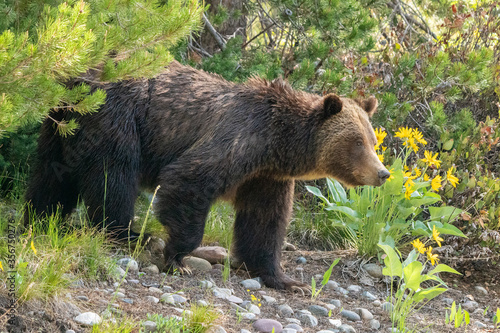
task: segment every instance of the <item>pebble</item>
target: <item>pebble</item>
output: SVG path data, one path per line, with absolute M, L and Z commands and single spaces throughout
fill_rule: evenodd
M 337 282 L 333 281 L 329 281 L 325 284 L 324 288 L 327 290 L 336 290 L 339 286 Z
M 212 265 L 207 260 L 200 258 L 189 256 L 191 257 L 188 257 L 184 258 L 184 264 L 191 268 L 191 269 L 199 271 L 203 271 L 207 272 L 212 270 Z
M 157 327 L 157 324 L 155 322 L 151 321 L 146 321 L 142 323 L 144 324 L 143 325 L 145 332 L 155 332 Z
M 382 304 L 382 308 L 384 311 L 389 313 L 393 311 L 394 305 L 389 302 L 385 302 Z
M 164 303 L 171 304 L 175 304 L 175 301 L 171 293 L 165 293 L 160 297 L 160 301 Z
M 122 258 L 117 261 L 117 264 L 121 266 L 124 269 L 128 268 L 129 271 L 134 272 L 138 271 L 139 269 L 138 263 L 134 259 L 128 258 Z
M 312 314 L 321 316 L 328 317 L 329 311 L 327 308 L 317 305 L 312 305 L 308 307 L 308 309 Z
M 243 319 L 249 320 L 253 320 L 257 317 L 256 314 L 248 312 L 244 312 L 240 314 Z
M 121 292 L 115 292 L 114 295 L 119 298 L 124 298 L 125 296 L 125 294 Z
M 251 304 L 249 304 L 246 308 L 247 311 L 254 314 L 259 315 L 261 313 L 260 309 L 257 305 Z
M 341 326 L 342 324 L 340 319 L 329 319 L 329 323 L 335 328 L 337 328 Z
M 230 289 L 224 288 L 220 288 L 216 287 L 211 290 L 216 298 L 226 299 L 232 295 L 232 291 Z
M 344 310 L 340 312 L 340 315 L 350 321 L 360 321 L 361 319 L 361 317 L 355 312 L 348 310 Z
M 452 298 L 450 298 L 446 297 L 441 300 L 447 305 L 451 306 L 454 301 Z
M 376 300 L 372 302 L 372 305 L 376 307 L 381 307 L 382 305 L 381 301 L 377 300 Z
M 149 292 L 156 294 L 163 294 L 163 291 L 160 289 L 155 287 L 151 287 L 147 290 L 149 290 Z
M 115 267 L 112 272 L 112 275 L 116 275 L 117 276 L 120 278 L 124 278 L 126 275 L 126 273 L 124 269 L 123 269 L 119 266 L 115 266 Z
M 358 293 L 362 291 L 362 287 L 358 285 L 352 285 L 348 286 L 347 290 L 351 292 Z
M 251 291 L 260 289 L 261 288 L 261 284 L 257 281 L 253 279 L 248 279 L 240 282 L 241 285 L 247 290 L 251 290 Z
M 214 287 L 214 285 L 211 281 L 205 280 L 201 281 L 200 282 L 200 287 L 203 289 L 210 289 Z
M 240 333 L 253 333 L 251 332 L 250 331 L 245 329 L 241 329 Z
M 475 290 L 480 294 L 485 295 L 485 296 L 488 295 L 488 292 L 484 287 L 480 286 L 475 286 Z
M 350 294 L 349 293 L 349 291 L 341 287 L 339 287 L 335 290 L 338 292 L 344 295 Z
M 366 291 L 362 293 L 362 296 L 369 300 L 373 301 L 377 300 L 377 297 L 369 292 L 370 291 Z
M 98 314 L 91 312 L 85 312 L 75 317 L 74 320 L 79 324 L 85 326 L 92 326 L 101 323 L 102 319 Z
M 374 317 L 372 313 L 368 310 L 363 308 L 356 308 L 355 311 L 361 318 L 363 320 L 372 320 Z
M 232 303 L 240 304 L 243 303 L 243 300 L 240 298 L 236 296 L 232 295 L 228 297 L 227 296 L 226 300 Z
M 305 331 L 303 329 L 299 324 L 295 323 L 291 323 L 287 325 L 286 324 L 285 328 L 292 329 L 296 331 L 297 332 L 301 332 Z
M 310 314 L 302 314 L 299 318 L 301 322 L 301 324 L 307 327 L 314 327 L 318 325 L 318 321 L 317 318 Z
M 159 268 L 155 265 L 153 264 L 144 268 L 143 269 L 144 272 L 148 274 L 159 274 Z
M 340 308 L 342 305 L 341 301 L 336 299 L 334 299 L 327 302 L 334 305 L 338 308 Z
M 278 307 L 278 313 L 283 316 L 285 317 L 289 317 L 293 315 L 294 313 L 293 309 L 288 305 L 287 304 L 283 304 Z
M 77 333 L 73 330 L 66 330 L 65 333 Z
M 301 256 L 297 258 L 296 261 L 297 264 L 305 264 L 307 261 L 305 257 Z
M 82 296 L 76 296 L 75 298 L 82 301 L 89 301 L 89 298 L 85 296 L 81 295 Z
M 462 304 L 462 308 L 463 308 L 470 312 L 472 312 L 480 305 L 475 301 L 467 300 L 466 302 Z
M 482 328 L 480 329 L 487 328 L 487 325 L 479 321 L 475 321 L 474 324 L 477 328 Z
M 269 304 L 273 304 L 277 302 L 275 298 L 270 296 L 265 295 L 261 296 L 263 297 L 263 301 L 264 301 Z
M 133 304 L 133 300 L 129 298 L 122 298 L 121 301 L 122 301 L 129 304 Z
M 384 278 L 384 276 L 382 272 L 382 268 L 380 265 L 372 263 L 370 263 L 362 266 L 365 271 L 371 276 L 375 278 Z
M 188 300 L 182 296 L 178 294 L 172 294 L 172 296 L 176 304 L 182 304 L 186 302 Z
M 380 329 L 381 325 L 379 321 L 375 319 L 371 319 L 373 320 L 370 320 L 370 328 L 377 330 Z
M 139 280 L 135 279 L 129 279 L 128 282 L 134 284 L 138 284 L 141 282 Z
M 300 325 L 300 320 L 299 320 L 295 318 L 285 318 L 285 320 L 289 323 L 293 323 L 299 325 Z
M 339 332 L 346 333 L 356 333 L 356 331 L 352 326 L 345 324 L 342 325 L 338 327 L 339 331 Z
M 198 300 L 196 304 L 199 306 L 206 307 L 210 306 L 209 305 L 207 301 L 203 300 Z
M 192 256 L 204 259 L 205 260 L 212 264 L 224 263 L 227 258 L 228 254 L 227 250 L 223 247 L 217 246 L 208 246 L 204 247 L 199 247 L 192 252 L 191 253 Z
M 282 331 L 282 333 L 297 333 L 297 330 L 290 328 L 284 328 Z
M 279 322 L 275 320 L 271 319 L 259 319 L 252 324 L 253 328 L 259 332 L 268 332 L 270 333 L 274 331 L 274 333 L 278 333 L 282 332 L 283 328 L 282 324 Z
M 215 325 L 211 327 L 205 332 L 208 333 L 227 333 L 225 329 L 221 326 L 217 325 Z
M 147 302 L 153 303 L 155 304 L 159 302 L 159 299 L 153 296 L 146 296 L 145 298 Z

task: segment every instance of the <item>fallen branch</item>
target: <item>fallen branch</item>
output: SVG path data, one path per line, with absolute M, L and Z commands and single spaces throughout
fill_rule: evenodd
M 226 44 L 225 42 L 220 35 L 215 29 L 210 22 L 207 17 L 203 13 L 203 20 L 208 30 L 212 35 L 221 49 L 221 50 L 225 50 L 226 46 Z

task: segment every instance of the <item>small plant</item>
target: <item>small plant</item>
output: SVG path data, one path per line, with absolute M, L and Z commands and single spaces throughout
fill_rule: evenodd
M 323 278 L 321 282 L 321 287 L 318 289 L 316 289 L 316 282 L 314 278 L 315 277 L 312 277 L 311 286 L 311 299 L 313 300 L 317 298 L 323 288 L 328 282 L 332 273 L 333 268 L 337 265 L 341 258 L 337 258 L 331 265 L 328 270 L 324 273 Z
M 451 307 L 446 309 L 451 311 L 450 312 L 446 311 L 445 316 L 445 323 L 448 324 L 452 323 L 453 324 L 455 328 L 459 328 L 463 325 L 466 327 L 470 322 L 470 318 L 469 313 L 461 308 L 461 305 L 459 305 L 457 310 L 456 304 L 457 303 L 453 302 Z
M 445 264 L 437 264 L 439 259 L 437 254 L 432 254 L 432 247 L 425 248 L 425 245 L 420 241 L 413 242 L 414 248 L 403 262 L 401 260 L 402 256 L 397 250 L 386 244 L 381 244 L 377 245 L 385 252 L 383 274 L 391 278 L 391 291 L 388 299 L 391 303 L 393 307 L 390 313 L 392 324 L 392 329 L 396 328 L 403 333 L 406 329 L 406 320 L 411 313 L 418 310 L 428 302 L 448 289 L 446 285 L 437 274 L 441 272 L 460 273 Z M 418 261 L 419 254 L 427 253 L 427 261 L 423 264 Z M 429 262 L 432 266 L 437 265 L 425 274 L 424 269 Z M 428 281 L 434 281 L 437 283 L 431 286 L 424 287 L 423 283 Z M 396 277 L 400 278 L 395 291 L 392 281 Z M 440 240 L 438 232 L 434 240 Z
M 492 321 L 493 321 L 493 323 L 496 328 L 500 327 L 500 308 L 497 308 L 497 309 Z
M 222 274 L 223 280 L 224 284 L 225 283 L 229 280 L 230 276 L 231 265 L 230 262 L 230 256 L 228 255 L 224 261 L 224 265 Z
M 156 332 L 162 332 L 179 333 L 183 332 L 184 323 L 184 319 L 180 320 L 174 317 L 165 317 L 160 314 L 147 314 L 147 320 L 152 321 L 156 323 Z M 144 332 L 142 329 L 140 333 Z

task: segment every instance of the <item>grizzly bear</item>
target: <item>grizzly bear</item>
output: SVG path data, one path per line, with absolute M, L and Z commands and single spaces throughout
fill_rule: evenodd
M 42 126 L 38 148 L 38 163 L 25 197 L 36 213 L 50 213 L 60 205 L 63 214 L 70 214 L 81 194 L 93 224 L 104 226 L 120 238 L 137 235 L 127 229 L 134 216 L 134 203 L 141 188 L 153 188 L 160 184 L 156 209 L 159 219 L 168 231 L 168 240 L 164 251 L 165 267 L 175 266 L 182 270 L 184 257 L 200 245 L 208 212 L 212 204 L 218 199 L 231 201 L 236 211 L 232 252 L 253 275 L 260 276 L 267 286 L 280 289 L 292 289 L 305 285 L 286 276 L 280 266 L 281 248 L 291 215 L 295 180 L 333 177 L 348 185 L 381 185 L 390 175 L 375 153 L 376 138 L 369 119 L 376 110 L 377 100 L 372 97 L 362 101 L 345 98 L 330 94 L 323 97 L 293 89 L 280 78 L 271 82 L 254 77 L 244 84 L 229 82 L 220 77 L 173 62 L 163 73 L 152 79 L 126 81 L 101 86 L 107 93 L 106 102 L 98 113 L 81 116 L 73 112 L 54 111 Z M 74 135 L 66 137 L 55 135 L 54 121 L 67 121 L 74 118 L 80 126 Z

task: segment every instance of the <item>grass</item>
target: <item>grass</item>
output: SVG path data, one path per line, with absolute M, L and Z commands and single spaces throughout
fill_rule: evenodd
M 233 226 L 235 217 L 235 213 L 230 204 L 223 202 L 219 202 L 212 206 L 207 219 L 203 241 L 204 244 L 210 244 L 217 243 L 224 248 L 229 249 L 231 245 L 233 234 Z
M 219 317 L 219 314 L 210 306 L 205 307 L 205 306 L 192 305 L 190 311 L 185 311 L 181 319 L 173 317 L 165 317 L 160 314 L 147 314 L 147 320 L 155 322 L 157 325 L 155 332 L 184 333 L 206 333 L 214 324 Z

